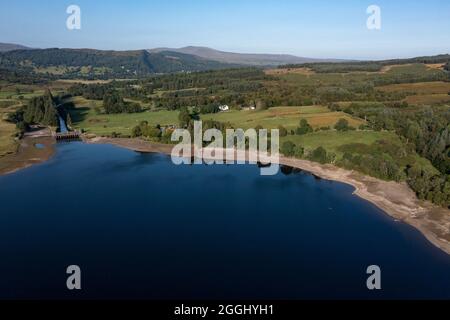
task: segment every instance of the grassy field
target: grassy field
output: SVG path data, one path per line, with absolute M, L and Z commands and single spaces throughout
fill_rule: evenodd
M 0 91 L 0 157 L 13 152 L 17 149 L 17 143 L 14 138 L 16 133 L 16 125 L 5 121 L 8 113 L 13 112 L 23 103 L 26 103 L 26 99 L 30 96 L 32 96 L 32 93 L 17 95 L 17 92 L 12 90 L 10 88 L 3 85 Z M 22 96 L 22 99 L 19 99 L 19 96 Z
M 15 104 L 7 107 L 0 108 L 0 157 L 12 152 L 14 152 L 17 148 L 17 143 L 14 139 L 16 132 L 16 128 L 15 124 L 10 123 L 4 120 L 8 113 L 13 111 L 18 107 L 14 100 L 10 102 Z
M 208 114 L 200 116 L 202 120 L 213 120 L 231 124 L 236 128 L 244 128 L 242 129 L 254 128 L 259 125 L 269 129 L 282 125 L 289 130 L 294 129 L 298 126 L 301 118 L 306 118 L 313 128 L 317 128 L 327 126 L 333 127 L 336 122 L 342 118 L 347 119 L 352 126 L 357 127 L 365 122 L 361 119 L 352 117 L 342 112 L 332 112 L 328 108 L 321 106 L 310 106 L 308 107 L 278 107 L 260 111 L 240 111 L 236 110 L 214 114 Z M 73 123 L 76 128 L 84 129 L 86 132 L 101 135 L 108 135 L 114 132 L 129 136 L 133 127 L 145 120 L 151 125 L 178 125 L 178 112 L 165 110 L 157 111 L 146 110 L 142 113 L 109 115 L 105 114 L 98 114 L 94 108 L 101 106 L 102 101 L 87 100 L 82 98 L 78 98 L 74 100 L 77 107 L 71 114 Z
M 43 95 L 46 89 L 50 89 L 53 95 L 57 95 L 66 91 L 71 84 L 60 81 L 56 81 L 43 85 L 30 85 L 18 84 L 0 83 L 0 99 L 26 100 L 30 99 L 34 97 Z
M 84 108 L 77 108 L 75 112 L 75 116 L 71 116 L 74 121 L 74 128 L 83 129 L 87 133 L 95 134 L 100 136 L 105 135 L 109 135 L 114 132 L 123 135 L 131 135 L 131 129 L 142 121 L 146 121 L 151 125 L 155 126 L 160 123 L 161 126 L 175 124 L 178 122 L 178 113 L 173 111 L 145 111 L 141 113 L 127 114 L 114 114 L 108 115 L 104 114 L 98 115 L 92 109 Z
M 361 119 L 352 117 L 347 114 L 340 112 L 334 112 L 323 106 L 307 106 L 303 107 L 276 107 L 265 110 L 257 111 L 255 110 L 241 111 L 234 110 L 222 113 L 202 115 L 202 120 L 214 120 L 222 122 L 229 122 L 236 127 L 246 129 L 255 127 L 260 125 L 267 129 L 276 128 L 280 125 L 282 125 L 289 130 L 294 129 L 299 125 L 300 119 L 305 118 L 313 128 L 316 128 L 328 126 L 333 127 L 336 122 L 342 118 L 347 119 L 350 125 L 356 127 L 365 122 Z
M 280 139 L 280 143 L 287 141 L 291 141 L 296 144 L 304 147 L 310 150 L 314 149 L 320 146 L 324 147 L 328 151 L 333 152 L 340 156 L 342 155 L 338 148 L 343 145 L 354 143 L 359 143 L 369 145 L 378 140 L 386 139 L 392 141 L 399 141 L 399 138 L 394 133 L 388 132 L 366 131 L 349 131 L 345 132 L 331 131 L 321 131 L 303 135 L 289 135 Z
M 70 111 L 74 127 L 76 128 L 85 130 L 85 132 L 101 136 L 104 135 L 110 135 L 114 132 L 123 135 L 131 135 L 131 129 L 142 121 L 146 121 L 151 125 L 176 125 L 178 122 L 178 112 L 174 111 L 160 110 L 162 111 L 151 111 L 147 110 L 140 113 L 124 114 L 97 114 L 95 107 L 99 107 L 102 105 L 102 101 L 87 100 L 82 98 L 78 98 L 74 100 L 77 109 Z
M 0 120 L 0 157 L 4 155 L 15 151 L 17 147 L 17 144 L 13 137 L 16 131 L 16 126 L 3 120 Z M 0 116 L 4 117 L 3 116 L 3 115 L 0 111 Z

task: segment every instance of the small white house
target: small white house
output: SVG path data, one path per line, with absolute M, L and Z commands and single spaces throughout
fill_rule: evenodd
M 224 111 L 229 111 L 229 109 L 230 109 L 228 105 L 221 105 L 220 107 L 219 105 L 219 110 L 223 112 Z

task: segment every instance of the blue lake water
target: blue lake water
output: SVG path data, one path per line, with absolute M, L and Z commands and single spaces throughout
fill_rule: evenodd
M 371 204 L 353 195 L 351 186 L 319 179 L 309 174 L 286 169 L 275 176 L 259 176 L 259 167 L 252 165 L 189 165 L 174 166 L 168 156 L 156 154 L 142 154 L 108 145 L 91 145 L 76 142 L 58 145 L 56 155 L 49 161 L 0 178 L 0 298 L 145 298 L 156 299 L 173 298 L 184 299 L 207 298 L 250 299 L 269 298 L 286 299 L 321 298 L 450 298 L 450 257 L 433 246 L 415 229 L 391 218 Z M 79 265 L 82 271 L 82 291 L 66 290 L 66 268 L 70 265 Z M 369 291 L 366 287 L 366 267 L 373 264 L 381 266 L 381 291 Z

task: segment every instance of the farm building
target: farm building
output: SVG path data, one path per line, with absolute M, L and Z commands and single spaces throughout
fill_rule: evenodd
M 219 105 L 219 110 L 223 112 L 224 111 L 229 111 L 230 109 L 228 105 L 221 105 L 220 107 Z

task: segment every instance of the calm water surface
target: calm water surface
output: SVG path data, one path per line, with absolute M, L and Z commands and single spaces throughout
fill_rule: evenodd
M 450 298 L 450 257 L 433 246 L 418 232 L 410 226 L 397 222 L 369 203 L 352 195 L 353 187 L 344 184 L 317 179 L 306 173 L 288 170 L 275 176 L 260 176 L 258 167 L 253 165 L 207 166 L 174 166 L 168 156 L 155 154 L 141 154 L 107 145 L 88 145 L 80 143 L 58 144 L 56 155 L 50 161 L 0 178 L 0 298 L 235 298 Z M 82 272 L 82 291 L 74 292 L 66 290 L 66 266 L 80 265 Z M 382 273 L 382 290 L 374 292 L 366 289 L 366 267 L 373 264 L 380 265 Z

